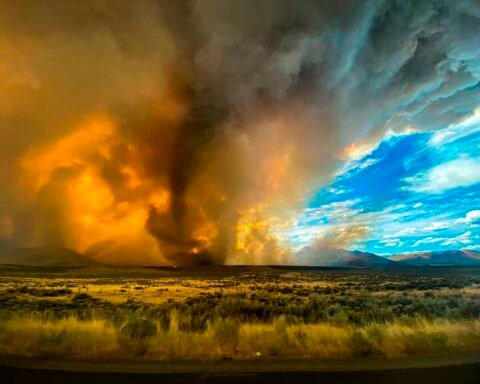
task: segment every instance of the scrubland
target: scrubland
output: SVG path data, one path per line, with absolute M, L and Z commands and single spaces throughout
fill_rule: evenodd
M 164 360 L 193 359 L 337 358 L 380 356 L 389 357 L 426 355 L 480 350 L 480 275 L 476 269 L 443 269 L 419 271 L 297 270 L 259 268 L 252 270 L 220 273 L 211 276 L 206 272 L 151 272 L 147 278 L 121 273 L 105 276 L 93 272 L 85 274 L 45 274 L 17 271 L 0 273 L 0 355 L 31 356 L 95 360 L 140 357 Z

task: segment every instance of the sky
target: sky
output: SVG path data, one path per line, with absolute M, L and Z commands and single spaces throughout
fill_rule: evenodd
M 411 127 L 406 133 L 387 132 L 386 136 L 373 148 L 367 148 L 354 159 L 348 160 L 335 175 L 332 182 L 314 191 L 306 201 L 306 207 L 298 213 L 293 226 L 282 235 L 296 248 L 306 246 L 324 233 L 341 233 L 351 227 L 362 228 L 361 234 L 347 247 L 383 255 L 416 252 L 427 252 L 466 248 L 480 249 L 480 108 L 462 121 L 434 131 L 419 132 Z
M 359 249 L 381 254 L 478 247 L 478 188 L 479 170 L 478 137 L 480 98 L 480 3 L 476 0 L 208 0 L 68 1 L 0 0 L 0 237 L 23 247 L 66 247 L 101 262 L 130 265 L 251 264 L 296 264 L 297 250 L 309 245 L 318 253 L 333 249 Z

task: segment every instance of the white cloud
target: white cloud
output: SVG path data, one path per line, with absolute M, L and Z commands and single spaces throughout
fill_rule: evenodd
M 433 222 L 433 223 L 426 227 L 425 226 L 425 231 L 434 231 L 441 230 L 449 228 L 449 224 L 445 222 Z
M 469 244 L 472 242 L 470 238 L 471 234 L 470 230 L 458 236 L 453 238 L 447 239 L 440 245 L 445 246 L 461 244 Z
M 381 159 L 373 158 L 369 158 L 367 159 L 364 158 L 360 159 L 356 159 L 347 161 L 339 172 L 337 176 L 337 177 L 348 174 L 354 172 L 358 172 L 375 164 L 379 162 L 380 160 Z
M 404 243 L 404 242 L 397 238 L 393 238 L 395 239 L 386 239 L 379 242 L 383 244 L 384 245 L 390 247 L 398 247 L 403 245 Z
M 449 238 L 441 237 L 443 238 L 433 237 L 429 237 L 417 240 L 413 245 L 414 248 L 420 245 L 428 244 L 441 243 L 440 245 L 445 246 L 452 246 L 462 244 L 469 244 L 473 242 L 470 238 L 472 234 L 469 230 L 466 232 L 453 238 Z
M 439 165 L 426 172 L 405 180 L 411 185 L 407 189 L 417 192 L 434 193 L 439 193 L 452 188 L 471 185 L 480 182 L 480 157 L 474 158 L 463 157 Z
M 327 189 L 329 190 L 328 191 L 333 194 L 338 195 L 346 193 L 352 191 L 348 189 L 342 189 L 331 187 Z
M 399 227 L 395 225 L 394 227 L 388 228 L 389 229 L 384 231 L 388 233 L 385 233 L 383 236 L 384 239 L 389 239 L 401 237 L 406 236 L 410 236 L 415 234 L 419 232 L 417 228 L 413 227 L 408 227 L 400 229 Z
M 442 238 L 427 237 L 416 241 L 413 245 L 413 247 L 416 247 L 420 245 L 437 243 L 440 242 L 447 240 L 448 239 Z
M 377 163 L 381 160 L 379 159 L 377 159 L 371 158 L 359 163 L 358 166 L 359 169 L 364 169 Z
M 312 221 L 316 221 L 323 218 L 324 219 L 332 220 L 345 219 L 359 214 L 362 211 L 354 208 L 353 207 L 362 200 L 359 199 L 355 199 L 351 200 L 346 200 L 332 203 L 321 206 L 317 208 L 308 208 L 304 209 L 300 216 L 298 217 L 298 221 L 302 224 L 306 224 Z
M 319 207 L 310 208 L 306 208 L 299 212 L 296 217 L 291 220 L 291 225 L 287 225 L 274 232 L 278 238 L 290 243 L 295 250 L 301 247 L 309 244 L 316 239 L 339 228 L 347 223 L 354 225 L 355 221 L 354 218 L 361 215 L 362 210 L 354 207 L 362 200 L 358 199 L 346 200 L 323 205 Z
M 447 128 L 439 130 L 432 136 L 429 142 L 430 146 L 439 146 L 458 139 L 462 137 L 466 136 L 480 129 L 480 108 L 477 108 L 474 113 L 461 122 L 451 125 Z
M 480 210 L 471 210 L 473 211 L 469 211 L 464 218 L 460 218 L 455 221 L 455 223 L 466 224 L 472 224 L 476 222 L 480 222 Z

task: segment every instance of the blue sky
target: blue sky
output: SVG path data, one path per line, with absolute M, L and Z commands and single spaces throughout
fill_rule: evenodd
M 434 131 L 411 131 L 401 134 L 387 133 L 377 146 L 359 158 L 348 160 L 330 183 L 318 189 L 307 199 L 305 208 L 297 214 L 292 227 L 285 234 L 290 244 L 297 249 L 309 244 L 319 238 L 330 238 L 337 247 L 362 250 L 384 255 L 411 252 L 433 251 L 465 248 L 480 249 L 480 109 L 459 123 Z

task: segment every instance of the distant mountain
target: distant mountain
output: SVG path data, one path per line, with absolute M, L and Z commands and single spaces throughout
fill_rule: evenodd
M 59 247 L 47 246 L 32 248 L 27 248 L 19 247 L 13 242 L 4 238 L 0 238 L 0 264 L 10 264 L 36 266 L 84 266 L 99 265 L 99 263 L 80 254 L 70 249 Z
M 383 268 L 435 266 L 480 266 L 480 252 L 472 250 L 457 250 L 430 252 L 413 253 L 393 255 L 387 258 L 371 253 L 358 251 L 354 251 L 316 248 L 308 246 L 303 248 L 296 254 L 296 258 L 299 264 L 303 265 L 322 266 L 350 267 L 355 268 Z
M 296 253 L 296 258 L 298 265 L 311 266 L 344 267 L 351 268 L 386 268 L 436 266 L 480 266 L 480 252 L 469 249 L 432 252 L 423 252 L 393 255 L 388 258 L 367 252 L 354 251 L 306 246 Z M 0 237 L 0 264 L 8 264 L 38 266 L 93 266 L 102 264 L 88 257 L 67 248 L 48 246 L 30 248 L 20 247 L 10 240 Z
M 388 267 L 395 267 L 398 263 L 389 259 L 385 257 L 379 256 L 372 253 L 357 251 L 342 251 L 346 253 L 340 257 L 334 265 L 342 266 L 355 267 L 383 268 Z
M 303 265 L 324 266 L 346 267 L 359 268 L 390 268 L 398 266 L 400 263 L 381 256 L 366 252 L 330 249 L 320 249 L 308 246 L 301 249 L 296 255 L 299 263 Z
M 480 252 L 472 250 L 455 250 L 432 252 L 425 252 L 404 254 L 394 255 L 390 257 L 391 260 L 414 266 L 439 266 L 443 265 L 456 266 L 480 266 Z

